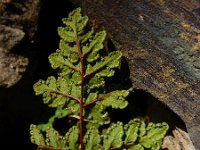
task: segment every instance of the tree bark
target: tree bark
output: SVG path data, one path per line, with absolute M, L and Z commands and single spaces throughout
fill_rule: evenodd
M 132 83 L 134 89 L 142 89 L 150 93 L 173 110 L 177 114 L 178 114 L 185 123 L 190 136 L 196 149 L 200 149 L 199 135 L 200 133 L 200 72 L 200 2 L 196 0 L 141 0 L 85 0 L 85 11 L 92 21 L 97 26 L 103 27 L 108 31 L 109 37 L 117 48 L 123 52 L 128 62 L 130 71 L 130 76 Z

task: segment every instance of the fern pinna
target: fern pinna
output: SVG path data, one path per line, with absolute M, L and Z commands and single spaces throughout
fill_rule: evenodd
M 120 51 L 115 51 L 108 53 L 103 51 L 104 44 L 103 44 L 106 37 L 106 31 L 95 33 L 93 29 L 87 29 L 88 17 L 81 15 L 81 9 L 77 8 L 69 14 L 69 17 L 62 20 L 65 26 L 58 28 L 58 33 L 61 38 L 59 45 L 59 49 L 52 53 L 49 57 L 50 64 L 53 69 L 58 69 L 58 77 L 50 76 L 46 81 L 40 80 L 34 84 L 34 88 L 36 95 L 43 95 L 43 102 L 50 107 L 56 108 L 55 114 L 49 119 L 48 123 L 44 124 L 30 126 L 31 139 L 32 143 L 36 144 L 40 147 L 48 147 L 52 149 L 71 150 L 115 150 L 120 149 L 127 150 L 159 149 L 162 143 L 163 138 L 168 129 L 168 125 L 166 123 L 156 124 L 150 123 L 146 126 L 142 120 L 136 119 L 131 120 L 128 124 L 124 125 L 122 122 L 112 123 L 105 108 L 111 107 L 115 109 L 124 109 L 128 104 L 125 98 L 129 95 L 132 89 L 124 90 L 119 90 L 111 91 L 107 93 L 105 89 L 105 82 L 104 78 L 110 77 L 114 75 L 115 69 L 119 67 L 122 54 Z M 71 127 L 68 130 L 66 134 L 62 135 L 52 127 L 56 118 L 57 119 L 66 117 L 77 121 L 69 123 Z

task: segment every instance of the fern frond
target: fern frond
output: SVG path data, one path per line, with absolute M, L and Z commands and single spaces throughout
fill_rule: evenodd
M 43 95 L 43 99 L 44 103 L 49 105 L 51 107 L 63 107 L 70 99 L 78 102 L 79 101 L 80 93 L 80 86 L 68 81 L 68 79 L 66 79 L 59 77 L 58 80 L 51 76 L 46 81 L 42 80 L 40 80 L 35 84 L 34 85 L 34 89 L 36 93 L 36 95 Z
M 117 122 L 119 123 L 114 124 L 109 128 L 107 130 L 104 136 L 103 143 L 103 148 L 104 146 L 105 150 L 109 150 L 111 148 L 120 148 L 122 146 L 123 142 L 122 138 L 124 133 L 123 128 L 123 124 L 121 122 Z
M 67 144 L 70 150 L 78 150 L 79 148 L 78 149 L 79 146 L 78 141 L 79 135 L 79 131 L 77 127 L 78 126 L 73 126 L 73 127 L 69 129 L 70 130 L 66 133 L 65 137 L 67 140 Z
M 66 148 L 66 139 L 62 136 L 59 134 L 59 132 L 52 128 L 48 128 L 46 131 L 46 146 L 51 147 L 57 148 L 60 149 Z
M 124 142 L 125 145 L 131 144 L 135 142 L 137 140 L 138 136 L 138 134 L 139 128 L 141 124 L 141 120 L 137 119 L 136 119 L 129 121 L 129 123 L 125 125 L 124 129 L 125 131 L 126 136 Z
M 86 146 L 85 147 L 86 150 L 98 150 L 101 139 L 99 133 L 98 129 L 94 127 L 90 127 L 92 128 L 88 129 L 84 137 L 84 142 Z
M 123 109 L 128 105 L 128 101 L 126 99 L 132 90 L 133 89 L 123 90 L 117 90 L 121 88 L 115 87 L 115 90 L 106 91 L 105 78 L 113 76 L 116 70 L 120 65 L 122 54 L 120 51 L 107 52 L 103 53 L 104 42 L 106 38 L 106 31 L 101 31 L 95 34 L 94 29 L 87 28 L 88 18 L 89 17 L 81 15 L 81 9 L 77 8 L 69 14 L 68 18 L 62 19 L 64 26 L 58 28 L 58 33 L 61 39 L 59 44 L 59 48 L 54 53 L 50 54 L 48 58 L 52 68 L 58 70 L 58 77 L 49 76 L 46 80 L 39 80 L 33 87 L 36 95 L 43 95 L 43 102 L 50 107 L 56 108 L 55 113 L 49 118 L 48 122 L 44 124 L 34 125 L 30 125 L 31 142 L 40 146 L 45 147 L 64 150 L 109 150 L 113 149 L 134 150 L 141 150 L 148 149 L 157 150 L 161 147 L 162 141 L 168 129 L 168 125 L 164 123 L 160 124 L 155 124 L 151 123 L 146 126 L 145 122 L 139 119 L 134 119 L 124 126 L 122 122 L 112 123 L 107 110 L 108 106 L 115 109 Z M 55 120 L 60 119 L 66 117 L 75 120 L 70 124 L 72 125 L 64 136 L 60 135 L 58 131 L 53 128 Z
M 145 147 L 146 148 L 151 148 L 155 150 L 159 150 L 162 143 L 162 141 L 167 132 L 169 127 L 168 126 L 166 123 L 156 123 L 158 124 L 149 123 L 146 129 L 146 135 L 144 135 L 144 136 L 140 138 L 139 143 Z
M 128 103 L 125 98 L 128 96 L 131 90 L 131 89 L 129 90 L 118 90 L 108 93 L 107 93 L 102 96 L 103 98 L 103 99 L 100 103 L 105 106 L 107 107 L 111 106 L 113 108 L 118 108 L 122 109 L 126 107 L 128 104 Z
M 58 49 L 57 52 L 53 53 L 49 56 L 49 60 L 52 68 L 55 69 L 59 68 L 61 69 L 65 67 L 67 67 L 78 72 L 80 72 L 80 68 L 76 66 L 72 63 L 73 62 L 74 62 L 78 61 L 76 59 L 78 58 L 74 57 L 74 59 L 70 58 L 70 60 L 68 59 L 67 59 L 62 55 L 61 54 Z M 71 60 L 72 62 L 71 63 L 70 61 Z
M 37 145 L 45 146 L 45 141 L 44 137 L 40 131 L 37 127 L 36 125 L 31 124 L 30 127 L 31 141 L 33 143 Z
M 96 34 L 92 39 L 91 37 L 91 41 L 88 45 L 88 46 L 86 45 L 83 50 L 83 54 L 88 56 L 86 57 L 88 58 L 86 58 L 89 63 L 96 61 L 100 56 L 101 55 L 97 53 L 102 49 L 103 49 L 104 45 L 103 44 L 106 37 L 106 32 L 104 31 L 103 31 L 96 33 Z
M 103 105 L 97 104 L 95 105 L 91 108 L 87 110 L 86 109 L 86 113 L 87 113 L 85 117 L 89 120 L 91 121 L 87 123 L 86 127 L 89 128 L 95 126 L 97 128 L 98 128 L 103 125 L 111 123 L 110 122 L 110 117 L 109 119 L 108 114 L 105 110 L 105 107 Z
M 114 71 L 113 69 L 118 67 L 120 63 L 120 58 L 121 60 L 122 53 L 118 51 L 115 51 L 110 53 L 109 52 L 108 56 L 107 56 L 103 58 L 98 62 L 96 62 L 94 66 L 89 66 L 86 70 L 86 76 L 85 74 L 86 78 L 88 76 L 94 75 L 94 74 L 99 77 L 110 77 L 114 75 Z

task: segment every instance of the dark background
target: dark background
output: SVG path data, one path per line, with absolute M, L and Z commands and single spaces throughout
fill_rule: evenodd
M 58 46 L 58 42 L 59 38 L 57 34 L 57 27 L 62 25 L 61 18 L 69 16 L 67 15 L 75 7 L 67 0 L 61 0 L 57 1 L 49 0 L 42 0 L 42 4 L 38 27 L 38 31 L 34 44 L 31 45 L 31 47 L 25 48 L 24 51 L 19 51 L 20 54 L 28 57 L 30 62 L 27 70 L 20 81 L 12 87 L 7 89 L 3 88 L 0 89 L 0 149 L 22 149 L 29 150 L 37 148 L 30 142 L 29 126 L 32 123 L 36 124 L 43 121 L 46 121 L 51 112 L 46 105 L 43 105 L 41 97 L 36 97 L 33 90 L 33 84 L 39 80 L 40 78 L 45 79 L 49 75 L 53 73 L 50 67 L 48 60 L 48 55 L 52 52 L 56 50 Z M 22 46 L 20 46 L 16 49 L 22 49 Z

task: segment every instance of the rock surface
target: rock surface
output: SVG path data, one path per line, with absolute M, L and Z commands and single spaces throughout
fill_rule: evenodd
M 186 132 L 178 128 L 176 128 L 173 132 L 173 136 L 166 136 L 163 142 L 162 148 L 164 149 L 171 150 L 195 150 L 195 149 L 190 138 Z
M 141 1 L 131 0 L 93 0 L 95 1 L 86 0 L 85 9 L 90 18 L 95 25 L 106 29 L 115 46 L 123 52 L 128 64 L 130 71 L 130 76 L 134 89 L 141 89 L 150 93 L 178 114 L 185 123 L 189 134 L 196 149 L 200 149 L 199 135 L 200 133 L 200 65 L 200 15 L 200 2 L 196 0 L 177 0 L 173 1 L 169 0 L 145 0 Z
M 21 78 L 23 74 L 26 70 L 26 66 L 28 65 L 28 58 L 18 55 L 15 51 L 16 48 L 19 53 L 23 50 L 21 45 L 21 48 L 20 45 L 24 40 L 28 40 L 31 43 L 37 30 L 37 23 L 39 14 L 40 6 L 40 1 L 38 0 L 28 0 L 24 1 L 12 0 L 3 0 L 1 1 L 0 2 L 0 73 L 1 71 L 0 78 L 0 86 L 9 87 L 10 87 L 17 83 Z
M 4 52 L 4 50 L 0 48 L 0 73 L 1 71 L 0 80 L 1 86 L 11 87 L 14 84 L 21 79 L 23 72 L 25 72 L 27 64 L 28 64 L 28 59 L 21 56 L 9 54 Z

